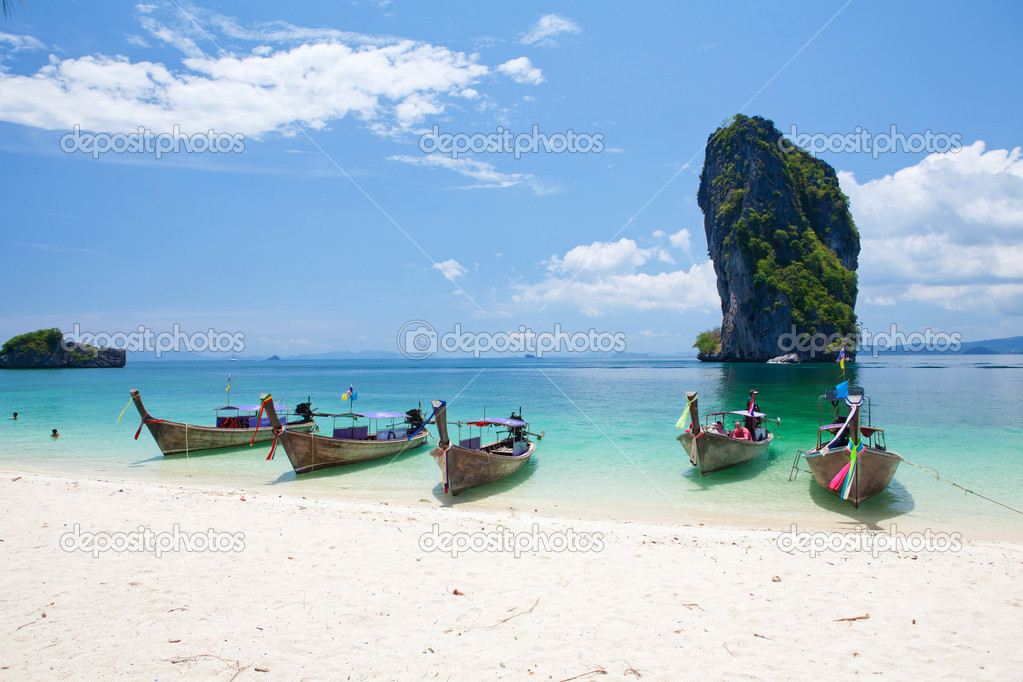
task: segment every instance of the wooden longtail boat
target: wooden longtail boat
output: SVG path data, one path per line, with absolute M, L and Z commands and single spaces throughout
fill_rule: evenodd
M 698 467 L 702 476 L 746 463 L 766 453 L 775 436 L 765 427 L 769 420 L 764 413 L 757 411 L 755 401 L 756 391 L 750 391 L 751 401 L 746 411 L 738 411 L 710 413 L 704 417 L 705 424 L 701 425 L 696 392 L 686 392 L 691 428 L 677 437 L 688 454 L 692 465 Z M 727 417 L 734 417 L 734 421 L 742 421 L 744 426 L 756 440 L 737 438 L 715 431 L 710 425 L 722 421 Z M 711 418 L 722 418 L 714 423 Z
M 215 426 L 195 425 L 153 418 L 145 408 L 138 390 L 131 388 L 130 393 L 133 402 L 143 420 L 135 436 L 136 441 L 143 425 L 147 427 L 164 456 L 175 455 L 207 450 L 247 446 L 254 441 L 258 443 L 270 441 L 273 437 L 268 420 L 264 422 L 263 429 L 257 430 L 258 405 L 224 406 L 216 409 Z M 310 414 L 300 414 L 301 418 L 288 422 L 287 427 L 297 432 L 308 432 L 316 426 Z
M 276 442 L 280 441 L 297 475 L 325 468 L 352 464 L 394 455 L 421 447 L 429 437 L 419 409 L 414 409 L 405 414 L 389 411 L 331 414 L 313 413 L 318 417 L 345 418 L 352 420 L 352 426 L 343 428 L 332 428 L 331 435 L 325 435 L 303 432 L 292 429 L 290 425 L 282 425 L 272 405 L 272 400 L 268 397 L 264 400 Z M 361 418 L 369 420 L 370 424 L 366 426 L 356 426 L 355 422 Z M 369 428 L 378 424 L 378 420 L 387 420 L 391 423 L 384 427 Z M 268 459 L 273 457 L 272 449 Z
M 830 387 L 819 399 L 819 424 L 816 447 L 802 455 L 817 483 L 826 490 L 848 501 L 858 508 L 861 502 L 885 490 L 891 482 L 902 459 L 898 454 L 887 450 L 883 429 L 871 426 L 870 401 L 860 387 L 849 387 L 847 393 Z M 824 424 L 823 404 L 827 401 L 835 407 L 834 423 Z M 852 449 L 857 444 L 861 445 L 854 466 L 851 465 Z M 850 410 L 845 417 L 840 416 L 839 409 L 842 399 Z
M 536 444 L 528 439 L 528 424 L 519 415 L 513 415 L 509 418 L 486 418 L 468 423 L 470 437 L 454 445 L 450 440 L 447 429 L 445 401 L 433 401 L 439 440 L 431 454 L 441 469 L 444 491 L 456 495 L 468 488 L 502 479 L 520 470 L 529 460 L 535 451 Z M 482 430 L 486 425 L 506 429 L 507 436 L 481 446 Z M 472 426 L 480 428 L 480 436 L 472 437 Z

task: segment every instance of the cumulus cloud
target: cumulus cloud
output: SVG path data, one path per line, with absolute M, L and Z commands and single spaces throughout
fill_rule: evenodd
M 90 131 L 132 131 L 143 125 L 155 131 L 169 131 L 176 123 L 186 133 L 216 130 L 258 137 L 271 131 L 288 132 L 293 122 L 319 129 L 347 116 L 387 125 L 370 128 L 385 132 L 388 125 L 404 130 L 444 110 L 447 98 L 473 96 L 472 86 L 488 73 L 488 67 L 477 62 L 478 57 L 435 45 L 408 40 L 374 37 L 323 29 L 305 29 L 278 22 L 245 28 L 232 19 L 185 5 L 191 16 L 161 12 L 161 6 L 139 6 L 139 21 L 151 37 L 181 51 L 184 56 L 179 67 L 151 61 L 133 61 L 123 56 L 88 55 L 63 59 L 55 56 L 34 74 L 0 73 L 0 120 L 51 130 L 71 129 L 76 124 Z M 529 63 L 510 67 L 510 76 L 536 82 Z M 1 40 L 27 50 L 39 42 L 27 36 L 9 36 Z M 231 46 L 239 40 L 257 42 L 237 51 L 218 49 L 221 44 Z
M 576 307 L 585 315 L 597 315 L 614 310 L 666 310 L 678 312 L 695 309 L 710 311 L 719 306 L 715 275 L 710 261 L 692 265 L 689 269 L 666 272 L 640 272 L 640 268 L 654 261 L 671 262 L 669 254 L 658 248 L 640 249 L 633 240 L 623 238 L 616 242 L 596 242 L 575 247 L 561 256 L 556 255 L 546 262 L 547 272 L 541 282 L 518 285 L 513 302 L 546 306 L 549 302 Z
M 449 259 L 438 263 L 434 263 L 433 268 L 439 271 L 449 280 L 453 282 L 457 278 L 466 274 L 468 270 L 453 259 Z
M 850 199 L 852 213 L 862 236 L 859 281 L 867 301 L 884 305 L 895 300 L 917 300 L 952 310 L 998 310 L 1023 315 L 1023 160 L 1020 148 L 987 150 L 981 140 L 956 152 L 929 155 L 919 163 L 888 176 L 859 184 L 851 173 L 839 172 L 841 186 Z
M 560 33 L 577 34 L 581 32 L 581 28 L 573 21 L 565 17 L 555 14 L 548 14 L 541 17 L 528 31 L 522 39 L 522 44 L 531 45 L 529 44 L 554 45 L 553 37 Z
M 508 61 L 498 66 L 497 70 L 512 78 L 516 83 L 534 85 L 542 83 L 544 79 L 542 72 L 539 68 L 533 67 L 530 61 L 527 57 L 520 57 Z

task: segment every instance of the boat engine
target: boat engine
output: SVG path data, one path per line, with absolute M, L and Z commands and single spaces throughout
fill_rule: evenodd
M 517 427 L 510 427 L 510 430 L 513 440 L 518 441 L 523 439 L 523 434 L 525 430 L 525 426 L 519 426 Z M 509 419 L 520 421 L 523 421 L 521 415 L 512 412 Z
M 410 432 L 413 432 L 423 426 L 424 422 L 421 410 L 418 408 L 414 408 L 406 412 L 406 422 L 409 426 Z
M 311 406 L 311 402 L 305 402 L 297 405 L 295 409 L 295 413 L 303 418 L 303 419 L 310 420 L 313 418 L 313 412 Z

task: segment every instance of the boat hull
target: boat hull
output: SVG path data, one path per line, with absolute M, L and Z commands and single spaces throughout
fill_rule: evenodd
M 469 488 L 499 480 L 515 473 L 525 466 L 535 451 L 535 443 L 530 441 L 526 451 L 518 455 L 493 454 L 485 449 L 496 447 L 497 443 L 493 443 L 480 450 L 468 449 L 452 444 L 447 451 L 436 446 L 430 453 L 438 465 L 452 495 L 456 495 Z
M 768 433 L 767 438 L 761 441 L 753 441 L 737 439 L 721 434 L 703 431 L 703 435 L 698 439 L 695 454 L 693 448 L 692 432 L 681 433 L 677 438 L 690 457 L 690 462 L 699 469 L 702 476 L 706 476 L 717 471 L 741 465 L 751 461 L 766 453 L 774 437 L 774 433 Z
M 280 435 L 280 443 L 287 455 L 296 474 L 304 474 L 320 469 L 357 463 L 394 455 L 421 447 L 426 441 L 429 434 L 425 429 L 413 439 L 369 440 L 336 439 L 331 437 L 295 431 L 289 426 Z
M 855 475 L 847 500 L 857 508 L 861 502 L 885 490 L 891 482 L 902 458 L 894 452 L 872 448 L 867 448 L 858 458 L 857 469 L 859 474 Z M 850 454 L 847 449 L 832 450 L 823 455 L 816 447 L 803 456 L 816 482 L 824 489 L 836 496 L 840 495 L 841 490 L 831 490 L 830 483 L 844 466 L 850 462 Z
M 255 443 L 265 443 L 273 438 L 272 428 L 262 426 L 258 431 L 253 428 L 221 428 L 210 426 L 200 426 L 168 421 L 147 421 L 146 425 L 164 456 L 170 456 L 208 450 L 240 447 Z M 316 426 L 314 420 L 303 420 L 287 424 L 287 429 L 299 432 L 308 432 Z

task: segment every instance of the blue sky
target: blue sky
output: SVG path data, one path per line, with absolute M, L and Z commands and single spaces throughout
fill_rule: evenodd
M 1021 7 L 1016 3 L 900 3 L 854 2 L 653 4 L 315 2 L 95 3 L 25 0 L 0 27 L 0 157 L 3 169 L 0 268 L 4 293 L 0 337 L 49 326 L 109 333 L 146 328 L 244 332 L 247 355 L 318 353 L 331 350 L 396 350 L 395 335 L 408 320 L 426 320 L 441 334 L 454 328 L 494 332 L 514 329 L 625 332 L 631 352 L 688 352 L 696 333 L 721 321 L 696 194 L 706 138 L 736 111 L 772 119 L 781 131 L 843 136 L 856 130 L 957 135 L 963 149 L 945 153 L 821 153 L 838 171 L 862 237 L 858 315 L 867 328 L 940 329 L 975 339 L 1023 334 L 1023 161 L 1020 157 Z M 240 153 L 104 154 L 64 153 L 60 141 L 77 126 L 84 132 L 209 133 L 244 136 Z M 600 153 L 469 153 L 456 159 L 422 152 L 419 139 L 433 128 L 452 134 L 530 133 L 534 125 L 547 136 L 572 131 L 601 139 Z

